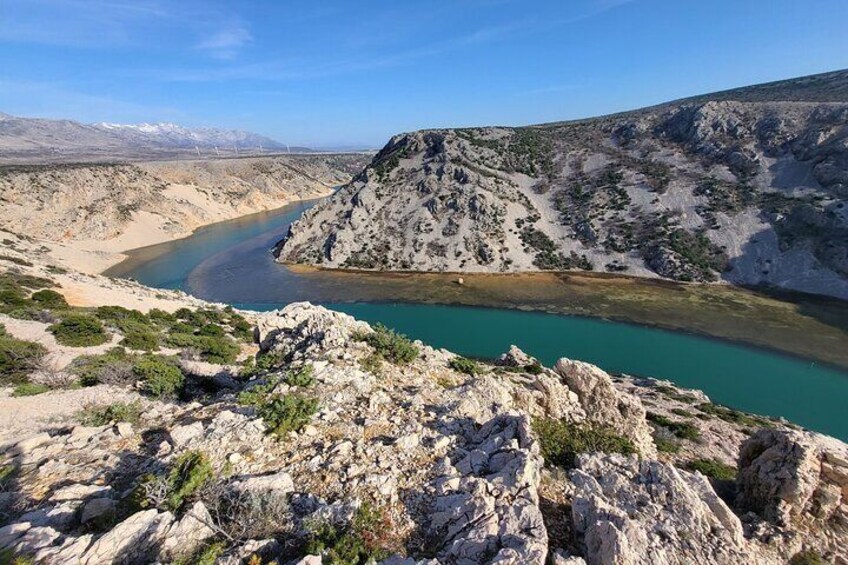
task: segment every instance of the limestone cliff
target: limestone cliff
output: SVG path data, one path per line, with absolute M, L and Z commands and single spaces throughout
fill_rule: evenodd
M 837 72 L 708 95 L 606 117 L 520 128 L 493 127 L 423 131 L 395 136 L 360 175 L 294 225 L 279 249 L 279 260 L 354 269 L 492 272 L 583 269 L 689 281 L 725 281 L 744 285 L 763 284 L 848 298 L 848 90 L 848 71 Z

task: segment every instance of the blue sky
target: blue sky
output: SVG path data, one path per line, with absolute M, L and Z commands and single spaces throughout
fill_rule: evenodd
M 848 0 L 406 0 L 224 1 L 166 0 L 0 0 L 0 111 L 17 115 L 118 122 L 172 121 L 186 125 L 249 129 L 291 143 L 319 146 L 352 145 L 380 146 L 394 133 L 429 127 L 536 123 L 598 115 L 720 89 L 848 67 Z

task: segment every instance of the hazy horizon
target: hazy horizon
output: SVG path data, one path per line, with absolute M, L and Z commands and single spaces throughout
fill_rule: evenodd
M 172 122 L 187 126 L 250 130 L 293 145 L 320 147 L 379 147 L 393 134 L 422 128 L 529 124 L 581 118 L 627 110 L 699 94 L 848 67 L 848 42 L 841 25 L 848 19 L 848 4 L 834 0 L 805 2 L 751 0 L 743 5 L 725 0 L 681 5 L 670 0 L 582 0 L 566 3 L 552 1 L 474 0 L 385 6 L 376 2 L 352 5 L 336 0 L 313 6 L 279 4 L 187 1 L 174 5 L 157 0 L 127 2 L 120 0 L 6 0 L 6 16 L 0 23 L 0 111 L 18 116 L 72 119 L 83 122 Z

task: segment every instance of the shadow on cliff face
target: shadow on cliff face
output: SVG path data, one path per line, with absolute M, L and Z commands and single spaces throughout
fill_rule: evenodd
M 767 230 L 754 234 L 742 247 L 742 253 L 730 261 L 728 269 L 721 277 L 725 280 L 762 296 L 793 304 L 799 313 L 842 331 L 848 332 L 848 301 L 834 296 L 799 291 L 782 287 L 770 282 L 769 279 L 774 280 L 773 270 L 779 268 L 788 269 L 776 264 L 774 253 L 765 253 L 760 239 L 774 235 Z M 843 291 L 848 292 L 848 280 L 841 278 Z M 827 288 L 828 284 L 823 280 L 820 285 L 824 292 Z M 838 275 L 834 273 L 832 277 L 836 282 Z

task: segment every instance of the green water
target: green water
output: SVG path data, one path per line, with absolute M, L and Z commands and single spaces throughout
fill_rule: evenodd
M 156 247 L 111 271 L 110 275 L 131 277 L 151 286 L 184 289 L 205 299 L 224 302 L 248 309 L 267 310 L 298 300 L 320 302 L 369 322 L 380 322 L 434 346 L 447 348 L 463 355 L 493 359 L 514 343 L 550 366 L 561 356 L 584 360 L 610 371 L 670 380 L 680 385 L 704 390 L 714 402 L 765 415 L 780 416 L 810 428 L 848 440 L 848 421 L 843 406 L 848 394 L 848 373 L 789 356 L 688 334 L 595 319 L 512 310 L 419 304 L 347 303 L 343 288 L 321 289 L 274 262 L 269 250 L 307 205 L 297 205 L 274 212 L 207 227 L 190 238 Z

